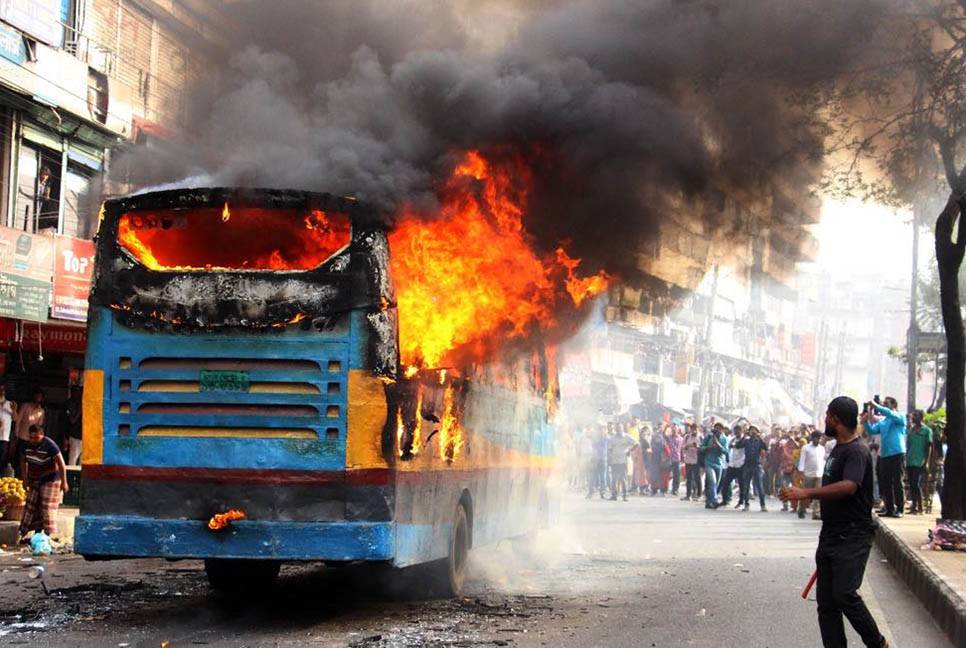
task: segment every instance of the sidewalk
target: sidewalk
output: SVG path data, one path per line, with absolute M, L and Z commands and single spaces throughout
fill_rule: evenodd
M 58 531 L 55 538 L 61 543 L 73 546 L 73 540 L 75 520 L 80 510 L 76 507 L 62 507 L 58 508 L 57 519 L 57 527 Z M 0 548 L 8 549 L 16 542 L 18 523 L 4 521 L 0 523 Z
M 938 501 L 932 515 L 906 516 L 902 518 L 878 518 L 879 528 L 876 537 L 876 544 L 899 575 L 921 601 L 953 643 L 958 646 L 966 646 L 966 552 L 945 551 L 922 548 L 928 543 L 928 530 L 934 527 L 939 510 Z

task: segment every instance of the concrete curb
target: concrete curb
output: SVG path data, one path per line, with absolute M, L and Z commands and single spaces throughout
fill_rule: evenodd
M 901 578 L 924 605 L 955 646 L 966 648 L 966 601 L 944 581 L 922 558 L 891 529 L 886 524 L 877 521 L 876 544 Z

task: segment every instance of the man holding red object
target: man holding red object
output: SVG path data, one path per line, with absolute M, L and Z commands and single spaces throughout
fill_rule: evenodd
M 821 500 L 822 528 L 816 553 L 818 615 L 823 644 L 827 648 L 838 648 L 847 646 L 843 620 L 844 615 L 868 647 L 879 648 L 888 645 L 858 592 L 862 582 L 875 531 L 872 518 L 873 473 L 870 451 L 858 435 L 857 428 L 859 410 L 856 401 L 841 395 L 830 403 L 826 411 L 825 433 L 838 441 L 826 461 L 821 487 L 811 488 L 786 487 L 780 491 L 782 501 L 812 499 Z

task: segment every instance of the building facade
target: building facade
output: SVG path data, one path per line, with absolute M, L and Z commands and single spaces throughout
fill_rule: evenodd
M 9 397 L 25 401 L 39 387 L 49 399 L 50 431 L 57 434 L 69 385 L 79 383 L 85 345 L 87 295 L 93 263 L 93 238 L 98 222 L 100 179 L 121 150 L 175 135 L 186 123 L 185 89 L 225 47 L 219 3 L 200 0 L 12 0 L 0 3 L 0 366 Z

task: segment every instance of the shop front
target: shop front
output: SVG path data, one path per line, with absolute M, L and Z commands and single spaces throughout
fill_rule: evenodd
M 33 234 L 17 229 L 0 227 L 0 374 L 7 398 L 19 405 L 30 401 L 38 391 L 43 394 L 44 426 L 46 433 L 66 451 L 69 432 L 68 405 L 72 387 L 81 387 L 87 336 L 87 300 L 92 274 L 94 251 L 93 242 L 49 233 Z

